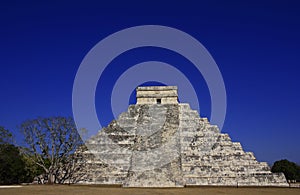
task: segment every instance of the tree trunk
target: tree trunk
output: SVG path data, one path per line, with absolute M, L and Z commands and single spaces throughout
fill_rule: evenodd
M 55 183 L 55 175 L 51 173 L 49 173 L 48 176 L 48 183 L 46 183 L 51 185 Z

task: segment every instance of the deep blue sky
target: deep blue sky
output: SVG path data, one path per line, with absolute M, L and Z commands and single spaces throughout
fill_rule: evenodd
M 216 61 L 223 76 L 227 93 L 227 113 L 223 132 L 229 133 L 233 141 L 240 141 L 246 151 L 253 151 L 258 160 L 270 162 L 285 158 L 300 163 L 300 131 L 298 124 L 300 117 L 300 83 L 299 79 L 300 69 L 300 4 L 296 1 L 210 1 L 210 3 L 188 2 L 176 3 L 172 1 L 128 1 L 103 3 L 87 1 L 77 2 L 68 1 L 47 3 L 24 1 L 1 1 L 0 10 L 0 124 L 14 132 L 18 142 L 22 139 L 17 126 L 27 119 L 52 116 L 72 116 L 72 87 L 77 70 L 82 60 L 89 50 L 102 39 L 114 32 L 133 26 L 149 24 L 164 25 L 177 28 L 195 37 L 206 47 Z M 96 101 L 97 111 L 100 119 L 105 125 L 112 119 L 111 112 L 107 110 L 114 79 L 129 67 L 137 63 L 150 60 L 164 61 L 176 66 L 181 63 L 186 63 L 185 59 L 169 51 L 155 48 L 143 48 L 127 52 L 116 58 L 108 67 L 102 79 L 107 84 L 97 87 Z M 193 84 L 199 97 L 201 109 L 200 115 L 210 117 L 210 97 L 205 82 L 198 72 L 190 68 L 182 70 Z

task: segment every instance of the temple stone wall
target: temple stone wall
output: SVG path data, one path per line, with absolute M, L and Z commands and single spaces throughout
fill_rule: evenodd
M 137 104 L 177 104 L 178 102 L 177 86 L 151 86 L 149 87 L 138 87 L 136 90 Z

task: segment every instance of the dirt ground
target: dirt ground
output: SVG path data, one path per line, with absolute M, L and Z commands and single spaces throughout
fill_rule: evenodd
M 130 188 L 108 187 L 91 186 L 87 186 L 49 185 L 29 185 L 16 188 L 0 188 L 0 195 L 86 195 L 139 195 L 193 195 L 200 194 L 211 195 L 220 194 L 225 195 L 229 194 L 236 195 L 264 194 L 273 195 L 300 195 L 300 188 L 244 188 L 222 187 L 212 187 L 178 188 L 157 188 L 153 189 L 145 188 Z

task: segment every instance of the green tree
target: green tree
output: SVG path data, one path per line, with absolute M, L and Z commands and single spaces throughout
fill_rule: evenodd
M 33 182 L 33 181 L 35 177 L 43 174 L 44 172 L 44 171 L 41 167 L 37 165 L 29 158 L 25 155 L 22 155 L 22 160 L 23 160 L 25 164 L 25 168 L 24 181 L 25 183 L 29 183 Z M 26 149 L 22 148 L 21 151 L 23 151 Z
M 13 134 L 8 130 L 3 127 L 0 127 L 0 184 L 14 184 L 27 182 L 26 183 L 32 182 L 34 177 L 42 173 L 42 170 L 34 164 L 26 159 L 24 155 L 20 151 L 25 149 L 14 145 L 15 141 L 14 142 Z
M 0 184 L 12 184 L 19 183 L 24 181 L 25 165 L 19 150 L 18 147 L 14 146 L 13 143 L 14 142 L 12 133 L 8 130 L 3 127 L 0 126 Z
M 20 153 L 18 148 L 11 144 L 0 144 L 0 184 L 15 184 L 19 183 L 24 182 L 25 178 L 25 164 Z
M 299 181 L 300 179 L 300 167 L 296 163 L 288 161 L 289 160 L 283 159 L 285 160 L 276 161 L 273 165 L 271 171 L 275 173 L 278 172 L 283 172 L 287 180 L 295 180 Z

